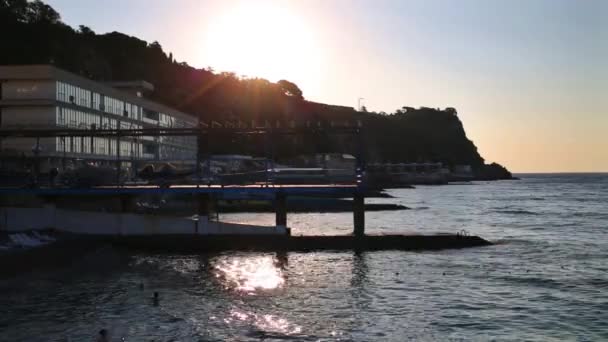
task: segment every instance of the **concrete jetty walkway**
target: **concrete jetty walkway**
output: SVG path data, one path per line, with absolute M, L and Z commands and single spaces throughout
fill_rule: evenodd
M 146 250 L 158 252 L 183 253 L 194 253 L 228 251 L 288 252 L 293 251 L 303 252 L 312 251 L 342 251 L 347 250 L 364 251 L 397 250 L 409 251 L 418 250 L 435 250 L 474 247 L 489 246 L 490 242 L 477 236 L 442 234 L 438 235 L 367 235 L 363 236 L 345 235 L 323 236 L 293 236 L 277 235 L 267 236 L 263 235 L 235 236 L 226 235 L 208 236 L 198 236 L 170 235 L 160 236 L 156 235 L 144 236 L 125 236 L 108 240 L 112 245 L 124 247 L 135 250 Z

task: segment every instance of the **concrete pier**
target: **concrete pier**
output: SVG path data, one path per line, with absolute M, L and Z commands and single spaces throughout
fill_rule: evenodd
M 103 186 L 88 188 L 0 188 L 0 196 L 28 196 L 32 198 L 46 198 L 50 208 L 31 219 L 26 212 L 39 212 L 42 208 L 17 208 L 10 205 L 0 204 L 0 213 L 5 216 L 4 230 L 19 230 L 53 228 L 76 233 L 112 235 L 174 234 L 232 234 L 237 231 L 246 234 L 280 234 L 289 235 L 290 231 L 287 225 L 287 197 L 292 196 L 330 197 L 339 198 L 354 196 L 354 235 L 359 237 L 364 236 L 365 215 L 364 198 L 365 189 L 353 184 L 337 185 L 277 185 L 262 187 L 258 185 L 230 186 L 202 186 L 198 185 L 175 185 L 164 187 L 145 185 Z M 210 222 L 211 202 L 212 196 L 258 196 L 262 198 L 274 198 L 275 226 L 267 227 Z M 189 219 L 152 215 L 136 214 L 135 201 L 138 196 L 158 196 L 171 195 L 192 195 L 195 209 L 193 213 L 199 217 L 195 225 Z M 115 212 L 99 212 L 94 209 L 82 210 L 56 209 L 53 202 L 63 198 L 70 198 L 73 202 L 80 199 L 84 202 L 93 199 L 106 199 L 118 204 Z M 80 220 L 81 227 L 76 226 Z
M 0 253 L 0 277 L 11 276 L 43 269 L 56 268 L 71 264 L 91 254 L 104 250 L 124 250 L 128 253 L 135 251 L 180 254 L 192 254 L 233 250 L 259 252 L 273 252 L 284 253 L 288 252 L 333 251 L 372 251 L 389 250 L 412 251 L 450 249 L 488 246 L 492 243 L 475 236 L 447 235 L 386 235 L 380 236 L 368 235 L 358 239 L 351 235 L 339 236 L 303 236 L 299 237 L 262 235 L 258 236 L 230 235 L 180 235 L 118 236 L 85 236 L 69 234 L 48 245 L 36 248 L 24 249 L 8 253 Z
M 271 252 L 282 251 L 295 251 L 299 252 L 318 251 L 343 251 L 347 250 L 364 251 L 397 250 L 407 251 L 422 250 L 436 250 L 488 246 L 493 244 L 477 236 L 449 235 L 443 234 L 441 235 L 367 235 L 359 237 L 350 235 L 328 236 L 268 236 L 260 235 L 238 236 L 220 235 L 203 237 L 193 236 L 131 236 L 111 239 L 111 244 L 135 250 L 148 250 L 157 252 L 188 253 L 216 252 L 229 250 Z

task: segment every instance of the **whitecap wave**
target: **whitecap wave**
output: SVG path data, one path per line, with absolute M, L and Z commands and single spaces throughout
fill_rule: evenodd
M 36 231 L 31 231 L 27 232 L 24 232 L 8 234 L 4 242 L 0 243 L 0 250 L 9 251 L 13 249 L 17 249 L 32 248 L 43 246 L 56 241 L 55 237 Z

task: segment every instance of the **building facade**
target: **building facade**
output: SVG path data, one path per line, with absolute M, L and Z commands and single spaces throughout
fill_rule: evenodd
M 152 85 L 143 81 L 109 84 L 98 83 L 49 65 L 30 65 L 26 66 L 0 66 L 0 127 L 7 129 L 69 128 L 76 129 L 135 129 L 159 127 L 188 128 L 197 126 L 198 121 L 195 117 L 143 98 L 143 91 L 153 89 Z M 145 162 L 168 162 L 193 164 L 196 159 L 196 137 L 181 137 L 126 137 L 122 139 L 99 137 L 42 138 L 38 140 L 29 138 L 7 138 L 1 141 L 0 152 L 5 160 L 15 157 L 26 159 L 37 155 L 43 168 L 62 167 L 83 161 L 103 164 L 121 160 L 125 166 Z

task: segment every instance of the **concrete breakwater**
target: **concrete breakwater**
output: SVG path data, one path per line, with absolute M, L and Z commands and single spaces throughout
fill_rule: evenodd
M 142 252 L 184 254 L 200 254 L 230 251 L 270 252 L 282 253 L 293 252 L 337 251 L 353 251 L 357 252 L 390 250 L 411 251 L 453 249 L 488 246 L 493 244 L 477 236 L 449 235 L 368 235 L 361 237 L 350 235 L 326 236 L 244 235 L 160 235 L 121 236 L 60 234 L 53 243 L 34 248 L 27 248 L 0 253 L 0 277 L 10 277 L 25 273 L 52 268 L 59 268 L 73 265 L 101 251 L 124 251 L 117 255 L 128 256 L 130 252 Z
M 234 250 L 239 251 L 282 252 L 296 251 L 300 252 L 315 251 L 342 251 L 346 250 L 363 251 L 396 250 L 410 251 L 419 250 L 436 250 L 488 246 L 493 244 L 477 236 L 471 236 L 448 234 L 441 234 L 437 235 L 367 235 L 359 237 L 352 235 L 316 236 L 268 236 L 260 235 L 238 236 L 223 235 L 209 236 L 160 235 L 138 236 L 108 237 L 107 241 L 113 245 L 136 250 L 143 250 L 159 252 L 186 253 L 217 252 Z

